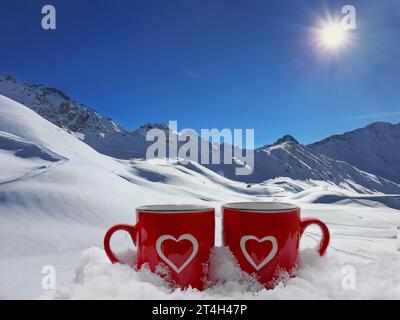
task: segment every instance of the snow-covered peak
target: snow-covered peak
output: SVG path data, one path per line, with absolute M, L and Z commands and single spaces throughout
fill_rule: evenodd
M 132 133 L 137 134 L 139 134 L 145 137 L 149 130 L 157 129 L 161 130 L 167 134 L 169 133 L 170 129 L 168 125 L 164 124 L 150 123 L 148 123 L 141 126 Z
M 77 102 L 69 97 L 63 92 L 57 89 L 38 84 L 27 84 L 16 81 L 11 75 L 0 74 L 0 94 L 10 98 L 24 105 L 38 113 L 43 117 L 58 126 L 70 131 L 82 133 L 86 134 L 90 133 L 99 134 L 112 134 L 118 132 L 122 132 L 126 131 L 108 117 L 104 117 L 99 114 L 93 109 L 87 106 Z
M 373 173 L 398 183 L 400 182 L 400 124 L 394 124 L 383 122 L 375 122 L 365 127 L 339 135 L 335 135 L 309 145 L 310 149 L 326 155 L 332 158 L 345 161 L 365 171 Z
M 149 130 L 154 129 L 169 130 L 169 129 L 168 125 L 164 124 L 150 123 L 148 123 L 141 126 L 140 125 L 140 129 L 144 129 L 148 131 Z
M 0 81 L 8 81 L 16 83 L 14 82 L 16 82 L 15 78 L 11 75 L 7 74 L 4 74 L 0 73 Z
M 299 143 L 293 136 L 289 135 L 286 135 L 276 141 L 273 145 L 278 145 L 284 143 L 290 143 L 299 144 Z
M 365 127 L 374 130 L 389 130 L 396 127 L 397 125 L 397 128 L 400 124 L 394 124 L 387 122 L 373 122 Z
M 257 148 L 258 151 L 266 151 L 266 152 L 273 147 L 278 148 L 288 146 L 294 145 L 292 146 L 300 145 L 300 144 L 293 136 L 289 135 L 284 135 L 284 136 L 280 138 L 275 142 L 272 144 L 268 144 L 261 147 Z

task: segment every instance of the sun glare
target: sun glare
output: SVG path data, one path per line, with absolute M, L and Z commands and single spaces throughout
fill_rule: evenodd
M 330 22 L 321 26 L 318 30 L 318 41 L 324 48 L 329 49 L 333 49 L 337 50 L 345 46 L 348 39 L 348 35 L 347 32 L 340 22 Z

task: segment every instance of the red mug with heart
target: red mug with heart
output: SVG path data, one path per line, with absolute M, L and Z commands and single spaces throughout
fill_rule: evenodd
M 158 267 L 165 267 L 168 272 L 168 278 L 174 284 L 184 288 L 192 287 L 198 289 L 202 289 L 205 270 L 210 258 L 210 250 L 214 247 L 215 229 L 215 213 L 213 208 L 199 205 L 153 205 L 136 208 L 136 225 L 128 225 L 122 224 L 112 227 L 106 234 L 104 240 L 105 251 L 112 263 L 120 262 L 110 247 L 110 241 L 114 232 L 122 230 L 128 232 L 137 248 L 137 263 L 138 269 L 146 263 L 154 273 L 159 271 Z
M 292 204 L 272 202 L 244 202 L 242 203 L 233 203 L 224 205 L 222 209 L 223 217 L 223 244 L 228 246 L 236 258 L 242 270 L 250 274 L 255 274 L 260 282 L 268 288 L 273 288 L 276 281 L 282 271 L 287 272 L 290 276 L 294 276 L 298 262 L 300 239 L 305 229 L 310 225 L 315 224 L 322 230 L 322 237 L 319 248 L 319 253 L 322 257 L 329 244 L 330 234 L 326 225 L 318 219 L 312 218 L 300 219 L 300 208 Z

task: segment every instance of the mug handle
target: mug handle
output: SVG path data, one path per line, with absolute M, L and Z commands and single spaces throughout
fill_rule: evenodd
M 319 252 L 320 256 L 323 256 L 329 244 L 330 240 L 330 233 L 328 228 L 325 223 L 324 223 L 318 219 L 314 218 L 304 218 L 300 223 L 300 227 L 301 237 L 307 227 L 313 224 L 317 225 L 321 230 L 322 234 L 321 242 L 320 243 Z
M 128 232 L 132 239 L 134 245 L 136 246 L 137 225 L 118 224 L 110 228 L 105 235 L 104 240 L 104 248 L 107 255 L 110 260 L 113 264 L 117 263 L 121 263 L 120 262 L 119 260 L 111 249 L 110 245 L 110 241 L 113 234 L 117 231 L 124 231 Z

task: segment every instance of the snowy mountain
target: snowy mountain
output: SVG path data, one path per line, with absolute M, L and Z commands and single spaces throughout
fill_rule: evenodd
M 36 112 L 49 121 L 67 130 L 87 134 L 93 134 L 104 135 L 122 132 L 126 131 L 109 118 L 100 115 L 94 110 L 86 106 L 75 101 L 59 90 L 41 85 L 31 84 L 25 84 L 17 81 L 10 75 L 0 74 L 0 94 L 10 98 L 28 107 Z
M 380 176 L 395 182 L 400 183 L 400 124 L 394 124 L 378 122 L 356 130 L 339 135 L 332 136 L 307 146 L 312 150 L 326 155 L 331 158 L 341 160 L 353 165 L 360 169 Z
M 47 120 L 71 133 L 99 152 L 106 155 L 121 159 L 145 158 L 147 149 L 153 142 L 146 141 L 146 133 L 152 129 L 159 129 L 165 132 L 168 138 L 169 129 L 165 124 L 146 124 L 133 131 L 130 131 L 116 124 L 111 118 L 102 116 L 93 109 L 79 103 L 67 96 L 60 90 L 40 85 L 22 83 L 15 80 L 12 76 L 0 74 L 0 94 L 5 96 L 26 106 L 36 112 Z
M 299 144 L 293 137 L 278 140 L 274 145 L 257 149 L 255 155 L 255 169 L 252 176 L 253 182 L 260 182 L 278 177 L 289 177 L 293 179 L 304 180 L 310 179 L 331 182 L 337 185 L 350 187 L 359 192 L 364 193 L 368 193 L 368 189 L 388 193 L 396 193 L 398 189 L 398 185 L 390 181 L 366 172 L 364 172 L 345 162 L 332 159 L 324 155 L 320 154 L 306 146 Z
M 279 138 L 276 142 L 272 144 L 268 144 L 262 147 L 261 147 L 257 149 L 261 150 L 274 146 L 282 144 L 286 142 L 295 144 L 299 144 L 299 143 L 293 136 L 289 135 L 284 135 L 283 137 Z
M 42 116 L 42 117 L 60 127 L 74 134 L 80 139 L 102 153 L 124 159 L 141 157 L 146 147 L 141 145 L 143 138 L 142 134 L 143 128 L 139 129 L 134 132 L 130 132 L 117 124 L 110 118 L 101 116 L 95 110 L 72 99 L 59 90 L 41 85 L 30 84 L 26 84 L 16 81 L 11 75 L 0 75 L 0 94 L 10 98 L 28 107 Z
M 316 180 L 323 181 L 354 190 L 361 193 L 381 192 L 386 193 L 398 193 L 399 185 L 388 180 L 361 170 L 343 161 L 333 159 L 299 143 L 296 139 L 288 135 L 279 139 L 273 144 L 256 149 L 254 155 L 254 170 L 252 174 L 247 176 L 237 176 L 233 166 L 221 165 L 208 165 L 207 167 L 214 171 L 222 174 L 229 179 L 254 184 L 280 177 L 288 177 L 295 180 Z
M 12 76 L 0 74 L 0 94 L 10 98 L 26 106 L 36 112 L 47 120 L 71 133 L 99 152 L 120 159 L 145 158 L 147 148 L 154 142 L 146 141 L 146 135 L 149 130 L 154 129 L 159 129 L 165 132 L 166 139 L 177 140 L 177 136 L 167 137 L 170 131 L 167 125 L 163 124 L 154 124 L 148 123 L 135 130 L 130 131 L 116 124 L 111 118 L 102 116 L 92 109 L 80 103 L 65 95 L 62 91 L 41 85 L 30 84 L 26 84 L 16 81 Z M 213 145 L 197 136 L 199 144 L 206 144 L 210 151 Z M 177 145 L 180 146 L 186 142 L 180 140 Z
M 206 163 L 205 167 L 231 180 L 254 184 L 279 177 L 287 177 L 297 180 L 318 180 L 330 182 L 337 185 L 349 186 L 355 190 L 368 193 L 376 191 L 386 193 L 397 193 L 399 186 L 386 179 L 400 182 L 400 154 L 388 151 L 393 147 L 399 146 L 399 126 L 392 126 L 388 124 L 376 124 L 351 134 L 344 134 L 346 138 L 332 137 L 318 143 L 308 146 L 301 145 L 296 139 L 289 135 L 283 137 L 272 145 L 267 145 L 256 150 L 254 156 L 254 172 L 250 175 L 236 175 L 235 169 L 243 165 L 243 158 L 231 159 L 233 164 L 223 164 L 223 150 L 222 145 L 219 154 L 220 164 Z M 0 93 L 12 99 L 25 105 L 52 123 L 64 129 L 96 150 L 101 153 L 119 159 L 146 159 L 146 151 L 153 142 L 145 141 L 148 130 L 156 128 L 165 132 L 167 144 L 178 139 L 178 135 L 174 134 L 169 136 L 170 130 L 166 125 L 158 124 L 147 124 L 133 131 L 128 131 L 117 124 L 109 118 L 103 117 L 92 109 L 73 100 L 60 91 L 40 85 L 30 85 L 17 82 L 12 76 L 2 75 L 0 79 Z M 194 134 L 191 135 L 197 140 L 197 145 L 209 149 L 210 159 L 212 151 L 216 146 Z M 186 141 L 177 141 L 178 148 L 183 145 Z M 367 171 L 388 178 L 383 179 Z M 201 154 L 196 158 L 200 160 Z M 366 153 L 371 154 L 369 158 Z M 367 134 L 362 130 L 367 130 Z

